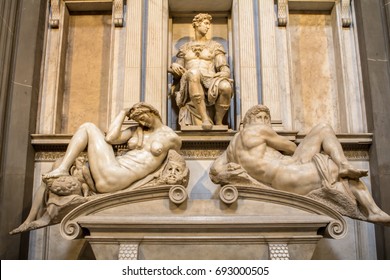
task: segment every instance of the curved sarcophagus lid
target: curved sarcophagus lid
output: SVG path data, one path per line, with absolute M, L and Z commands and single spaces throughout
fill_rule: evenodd
M 61 235 L 67 239 L 73 239 L 85 237 L 91 239 L 97 238 L 102 239 L 142 240 L 144 241 L 161 238 L 165 240 L 176 240 L 182 238 L 188 240 L 196 236 L 196 240 L 213 240 L 228 239 L 232 241 L 277 240 L 282 237 L 296 240 L 300 238 L 313 240 L 317 241 L 323 237 L 339 239 L 345 236 L 347 229 L 347 224 L 340 214 L 326 205 L 309 198 L 286 192 L 255 187 L 241 186 L 231 186 L 230 190 L 224 190 L 228 201 L 232 196 L 237 195 L 234 202 L 228 204 L 222 199 L 188 200 L 186 189 L 179 186 L 172 186 L 166 185 L 127 192 L 120 192 L 100 197 L 81 205 L 70 212 L 61 222 Z

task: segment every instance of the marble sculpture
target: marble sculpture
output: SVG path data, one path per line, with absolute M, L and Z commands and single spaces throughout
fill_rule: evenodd
M 367 175 L 367 171 L 354 168 L 345 157 L 342 147 L 331 127 L 326 124 L 319 124 L 312 129 L 298 146 L 293 142 L 286 138 L 277 134 L 272 128 L 269 108 L 263 105 L 257 105 L 249 109 L 244 118 L 242 130 L 237 133 L 231 141 L 227 149 L 213 164 L 210 171 L 210 177 L 214 183 L 223 185 L 241 185 L 270 188 L 310 197 L 329 205 L 338 210 L 340 214 L 375 223 L 390 225 L 390 216 L 381 210 L 374 201 L 369 191 L 360 178 Z
M 233 94 L 232 85 L 233 81 L 230 77 L 230 69 L 226 57 L 226 52 L 221 44 L 206 37 L 207 32 L 210 28 L 212 17 L 208 14 L 201 14 L 195 16 L 192 23 L 195 33 L 195 39 L 182 45 L 177 54 L 177 58 L 168 71 L 174 75 L 174 82 L 171 90 L 177 105 L 180 109 L 179 116 L 179 123 L 182 130 L 187 126 L 193 125 L 198 126 L 205 130 L 213 129 L 213 125 L 223 125 L 224 118 L 230 106 L 230 102 Z
M 35 195 L 30 212 L 24 223 L 10 233 L 13 234 L 38 228 L 60 222 L 63 216 L 77 206 L 95 198 L 112 193 L 122 191 L 130 191 L 142 188 L 153 187 L 164 185 L 180 185 L 186 187 L 188 183 L 189 171 L 183 158 L 178 153 L 181 147 L 181 138 L 171 129 L 163 124 L 159 112 L 149 104 L 141 102 L 130 108 L 122 109 L 111 124 L 106 135 L 92 123 L 86 123 L 80 126 L 72 138 L 68 146 L 64 157 L 54 163 L 52 171 L 42 176 L 42 183 Z M 127 143 L 129 149 L 121 155 L 116 155 L 112 145 Z M 139 124 L 122 129 L 122 125 L 126 117 L 135 121 Z M 88 163 L 80 154 L 87 148 Z

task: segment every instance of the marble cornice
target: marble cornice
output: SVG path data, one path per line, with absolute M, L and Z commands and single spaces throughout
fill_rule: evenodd
M 185 158 L 190 159 L 214 159 L 220 155 L 227 147 L 236 132 L 234 131 L 226 132 L 207 132 L 207 135 L 203 132 L 177 132 L 182 139 L 182 153 Z M 63 155 L 72 136 L 71 134 L 31 134 L 31 142 L 36 152 L 36 161 L 52 161 Z M 348 159 L 353 160 L 368 160 L 368 152 L 372 141 L 373 133 L 357 133 L 351 134 L 345 133 L 341 133 L 336 135 L 343 148 Z M 278 131 L 279 134 L 288 138 L 298 144 L 303 140 L 306 134 L 299 134 L 293 131 Z M 113 150 L 118 151 L 126 149 L 125 145 L 115 145 Z

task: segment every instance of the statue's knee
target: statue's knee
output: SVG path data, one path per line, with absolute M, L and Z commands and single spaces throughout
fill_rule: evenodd
M 226 81 L 222 81 L 219 85 L 218 87 L 219 89 L 220 95 L 223 95 L 227 97 L 231 97 L 232 89 L 231 85 L 230 83 Z
M 81 129 L 87 129 L 85 130 L 93 129 L 97 128 L 97 127 L 94 123 L 88 122 L 84 123 L 78 128 Z
M 316 128 L 323 129 L 327 129 L 331 128 L 330 125 L 324 122 L 321 122 L 317 124 L 316 127 Z
M 199 70 L 195 69 L 190 69 L 192 70 L 188 70 L 187 75 L 188 80 L 194 82 L 199 82 L 201 77 L 201 74 Z
M 197 94 L 192 94 L 191 96 L 191 100 L 196 103 L 199 104 L 204 100 L 204 96 L 201 94 L 195 93 Z

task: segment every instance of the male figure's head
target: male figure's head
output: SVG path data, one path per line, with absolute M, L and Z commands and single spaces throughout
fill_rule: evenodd
M 250 108 L 245 115 L 243 122 L 243 126 L 245 127 L 246 125 L 253 124 L 262 124 L 266 125 L 271 126 L 271 117 L 269 108 L 267 106 L 260 104 L 259 104 Z
M 205 36 L 210 28 L 212 19 L 211 15 L 204 13 L 198 13 L 193 19 L 192 25 L 196 32 L 197 30 L 201 35 Z
M 138 102 L 140 103 L 137 103 L 130 109 L 129 114 L 130 119 L 132 119 L 136 121 L 141 125 L 147 127 L 151 127 L 153 124 L 155 119 L 158 119 L 161 123 L 162 121 L 161 117 L 158 111 L 152 106 L 148 104 L 143 102 Z

